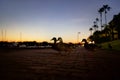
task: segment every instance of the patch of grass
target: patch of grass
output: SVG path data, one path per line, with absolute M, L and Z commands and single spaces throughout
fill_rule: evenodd
M 109 46 L 108 48 L 109 43 L 111 45 L 113 50 L 119 50 L 120 52 L 120 40 L 116 40 L 114 41 L 106 42 L 101 44 L 103 50 L 104 49 L 109 49 L 110 50 Z

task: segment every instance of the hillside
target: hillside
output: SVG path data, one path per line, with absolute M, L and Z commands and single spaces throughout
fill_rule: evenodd
M 111 45 L 113 50 L 119 50 L 120 52 L 120 40 L 114 40 L 116 41 L 107 42 L 100 44 L 102 45 L 102 49 L 111 49 L 107 46 L 110 44 Z

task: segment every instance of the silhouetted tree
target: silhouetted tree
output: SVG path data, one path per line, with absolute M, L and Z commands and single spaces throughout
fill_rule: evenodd
M 111 40 L 114 40 L 114 25 L 113 21 L 110 21 L 109 24 L 110 32 L 111 36 L 110 34 L 111 37 Z
M 93 28 L 90 28 L 89 31 L 90 31 L 90 35 L 92 35 Z
M 101 31 L 102 29 L 102 13 L 104 10 L 103 6 L 102 9 L 101 7 L 98 11 L 100 15 L 100 19 Z
M 88 38 L 88 40 L 93 41 L 94 40 L 94 36 L 92 35 L 91 34 Z
M 114 30 L 116 30 L 118 35 L 118 39 L 120 39 L 120 12 L 118 15 L 114 15 L 113 19 L 110 21 L 110 28 L 114 29 L 113 30 L 114 33 Z
M 106 17 L 107 11 L 111 11 L 109 10 L 112 8 L 107 5 L 103 5 L 103 7 L 105 15 L 105 23 L 107 26 L 107 18 Z
M 99 19 L 97 18 L 96 19 L 96 23 L 98 29 L 98 23 Z
M 110 41 L 111 40 L 110 37 L 110 29 L 108 25 L 106 25 L 104 29 L 100 32 L 102 32 L 103 35 L 104 33 L 104 37 L 106 38 L 106 41 Z
M 95 31 L 98 30 L 98 26 L 96 21 L 92 22 L 94 23 L 93 27 Z
M 95 43 L 100 43 L 101 41 L 100 40 L 101 36 L 101 32 L 100 31 L 96 31 L 92 34 L 95 35 L 93 37 L 93 41 L 97 42 Z
M 50 44 L 46 41 L 43 41 L 42 44 L 42 46 L 48 46 Z

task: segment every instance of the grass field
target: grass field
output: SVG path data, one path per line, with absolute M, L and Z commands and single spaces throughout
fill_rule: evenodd
M 120 52 L 120 40 L 114 40 L 116 41 L 107 42 L 100 44 L 102 45 L 102 49 L 109 49 L 108 45 L 111 44 L 112 48 L 112 50 L 119 50 Z

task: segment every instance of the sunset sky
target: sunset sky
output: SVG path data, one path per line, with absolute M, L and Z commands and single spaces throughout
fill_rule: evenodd
M 99 19 L 99 16 L 98 9 L 102 7 L 103 5 L 108 4 L 112 9 L 108 12 L 107 17 L 108 23 L 113 17 L 113 15 L 118 14 L 120 11 L 120 0 L 0 0 L 0 42 L 1 40 L 14 41 L 21 41 L 19 40 L 26 41 L 40 41 L 38 42 L 46 41 L 50 42 L 50 39 L 53 37 L 62 37 L 64 42 L 77 42 L 77 38 L 78 32 L 80 32 L 79 36 L 79 40 L 84 39 L 82 38 L 87 38 L 90 34 L 89 28 L 93 26 L 93 23 L 98 16 Z M 104 17 L 103 19 L 103 24 L 104 22 Z

